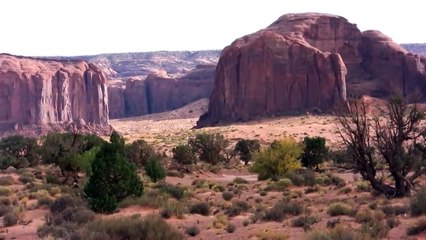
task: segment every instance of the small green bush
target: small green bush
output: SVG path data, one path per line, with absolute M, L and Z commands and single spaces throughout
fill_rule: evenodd
M 222 196 L 225 201 L 230 201 L 234 196 L 234 194 L 233 193 L 228 191 L 224 191 L 223 193 L 222 191 Z
M 60 225 L 43 225 L 37 229 L 37 234 L 40 239 L 52 238 L 55 239 L 81 239 L 80 235 L 78 234 L 77 227 L 76 225 L 70 222 L 67 222 Z M 78 237 L 75 236 L 80 236 Z
M 254 154 L 253 158 L 255 162 L 252 167 L 252 171 L 258 174 L 258 180 L 264 180 L 270 178 L 276 180 L 293 170 L 300 168 L 300 162 L 298 159 L 302 151 L 302 145 L 298 143 L 292 138 L 285 138 L 281 140 L 273 142 L 269 148 L 261 151 Z
M 24 184 L 31 183 L 35 180 L 34 179 L 32 176 L 22 175 L 24 176 L 21 176 L 17 179 Z
M 197 158 L 190 145 L 184 144 L 186 145 L 179 145 L 173 148 L 172 150 L 173 156 L 173 160 L 180 164 L 184 165 L 188 165 L 196 163 L 197 159 Z
M 161 191 L 166 193 L 178 200 L 180 200 L 184 198 L 185 196 L 185 188 L 178 186 L 166 183 L 160 183 L 155 187 Z
M 150 177 L 150 178 L 153 182 L 157 182 L 157 181 L 165 178 L 166 176 L 166 171 L 163 164 L 162 159 L 158 156 L 156 155 L 149 158 L 145 166 L 145 171 L 146 175 Z
M 160 215 L 162 218 L 169 219 L 173 214 L 172 210 L 168 208 L 165 208 L 160 210 Z
M 212 191 L 213 190 L 216 192 L 223 192 L 225 191 L 225 187 L 223 185 L 219 184 L 215 185 L 212 187 Z
M 328 149 L 325 144 L 326 142 L 325 138 L 321 137 L 305 137 L 303 141 L 304 148 L 301 157 L 301 161 L 303 166 L 309 168 L 314 168 L 314 167 L 318 169 L 320 164 L 324 162 L 326 160 L 328 153 Z
M 192 226 L 187 228 L 186 227 L 185 232 L 186 234 L 193 237 L 198 235 L 200 232 L 199 228 L 196 226 Z
M 8 227 L 16 225 L 19 219 L 17 214 L 15 212 L 11 211 L 12 212 L 7 212 L 3 217 L 3 225 L 6 227 Z
M 210 213 L 210 207 L 208 203 L 202 202 L 198 202 L 200 203 L 196 203 L 190 206 L 189 211 L 192 214 L 199 214 L 204 216 L 208 216 Z
M 13 208 L 11 206 L 1 205 L 0 206 L 0 217 L 3 217 L 5 214 L 13 211 Z
M 216 133 L 212 134 L 210 133 L 199 133 L 194 137 L 189 139 L 188 142 L 194 152 L 198 154 L 200 160 L 212 164 L 216 164 L 225 161 L 224 152 L 227 147 L 229 143 L 222 134 Z
M 347 204 L 339 202 L 335 203 L 332 203 L 329 207 L 327 213 L 331 216 L 348 215 L 350 215 L 352 212 L 352 207 Z
M 260 148 L 260 144 L 258 140 L 249 140 L 243 139 L 238 141 L 234 149 L 234 150 L 239 156 L 242 161 L 244 161 L 245 165 L 249 164 L 248 163 L 252 158 L 253 153 L 258 152 L 259 152 Z
M 426 213 L 426 187 L 423 187 L 418 191 L 416 195 L 411 198 L 410 203 L 410 211 L 412 216 L 418 216 L 422 215 Z

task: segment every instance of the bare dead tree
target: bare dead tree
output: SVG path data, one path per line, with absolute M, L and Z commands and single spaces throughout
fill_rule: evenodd
M 426 160 L 425 129 L 420 126 L 421 120 L 424 119 L 424 114 L 418 108 L 417 104 L 409 105 L 398 95 L 394 94 L 390 98 L 388 102 L 387 109 L 381 116 L 376 115 L 368 116 L 365 102 L 359 102 L 355 101 L 351 106 L 348 113 L 340 115 L 338 118 L 341 127 L 339 132 L 342 140 L 347 150 L 348 156 L 354 170 L 360 173 L 363 178 L 371 183 L 372 188 L 390 197 L 401 197 L 409 195 L 415 186 L 415 180 L 426 172 Z M 386 181 L 377 172 L 389 174 L 392 178 Z

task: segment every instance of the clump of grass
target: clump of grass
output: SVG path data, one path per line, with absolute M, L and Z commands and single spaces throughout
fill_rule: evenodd
M 214 228 L 217 229 L 221 229 L 225 228 L 228 224 L 228 219 L 226 215 L 220 214 L 218 215 L 216 215 L 214 221 L 213 219 L 213 223 L 212 223 Z
M 372 188 L 371 187 L 370 183 L 367 181 L 357 181 L 356 184 L 356 191 L 359 192 L 370 192 Z
M 336 203 L 332 203 L 329 207 L 327 213 L 331 216 L 348 215 L 350 215 L 352 211 L 352 207 L 349 205 L 344 203 L 338 202 Z

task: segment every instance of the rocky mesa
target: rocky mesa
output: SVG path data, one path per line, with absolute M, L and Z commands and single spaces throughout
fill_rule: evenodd
M 346 95 L 384 97 L 391 91 L 400 90 L 405 96 L 418 91 L 426 93 L 425 58 L 408 52 L 379 31 L 368 31 L 362 32 L 345 18 L 333 15 L 317 13 L 285 14 L 266 28 L 236 40 L 222 51 L 217 68 L 214 89 L 210 99 L 208 112 L 201 117 L 198 123 L 198 127 L 225 122 L 245 120 L 260 116 L 266 116 L 313 111 L 325 112 L 332 111 L 339 105 L 346 105 Z
M 93 124 L 107 126 L 109 122 L 108 111 L 108 97 L 105 78 L 102 72 L 93 64 L 82 61 L 66 61 L 48 60 L 20 57 L 4 54 L 0 54 L 0 130 L 4 131 L 13 128 L 17 129 L 22 125 L 57 125 L 74 123 L 78 125 Z

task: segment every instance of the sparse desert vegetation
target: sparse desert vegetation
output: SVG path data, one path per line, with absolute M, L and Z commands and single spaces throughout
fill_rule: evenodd
M 354 169 L 347 152 L 338 147 L 338 137 L 334 130 L 338 125 L 336 118 L 329 116 L 299 116 L 258 121 L 204 129 L 192 129 L 183 125 L 175 132 L 176 125 L 170 125 L 169 120 L 156 121 L 156 125 L 163 124 L 164 129 L 159 132 L 153 129 L 143 134 L 150 137 L 135 140 L 133 135 L 121 135 L 115 132 L 109 141 L 91 135 L 51 134 L 39 140 L 19 138 L 1 140 L 0 149 L 7 160 L 0 175 L 0 214 L 4 228 L 0 234 L 19 238 L 26 236 L 44 239 L 100 239 L 132 238 L 142 235 L 151 236 L 147 239 L 400 239 L 413 236 L 424 236 L 425 188 L 415 188 L 410 196 L 394 197 L 378 192 Z M 303 126 L 309 124 L 318 124 L 321 128 L 312 128 L 311 135 L 305 136 Z M 112 123 L 121 131 L 130 126 L 122 119 Z M 281 134 L 269 135 L 268 131 L 276 131 L 277 127 L 282 128 Z M 423 186 L 424 177 L 420 175 L 415 186 Z M 392 177 L 387 177 L 382 180 L 391 184 Z M 32 156 L 21 164 L 18 159 Z M 19 150 L 9 150 L 10 143 Z M 251 129 L 248 133 L 246 126 L 251 125 Z M 300 124 L 300 133 L 295 131 Z

